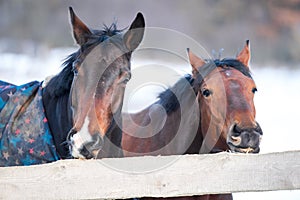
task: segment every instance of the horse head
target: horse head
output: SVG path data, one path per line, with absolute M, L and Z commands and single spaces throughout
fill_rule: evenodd
M 90 28 L 76 15 L 71 7 L 69 9 L 72 30 L 75 41 L 79 46 L 79 50 L 68 57 L 64 64 L 65 66 L 61 73 L 51 79 L 45 88 L 43 98 L 45 109 L 54 137 L 54 141 L 60 155 L 65 159 L 70 154 L 75 158 L 115 157 L 121 155 L 121 151 L 120 143 L 122 135 L 121 128 L 121 112 L 125 87 L 131 76 L 131 69 L 130 62 L 132 53 L 138 46 L 142 40 L 144 33 L 145 22 L 142 14 L 139 12 L 127 31 L 117 30 L 115 22 L 110 26 L 105 26 L 103 30 L 94 30 Z M 115 146 L 116 153 L 110 153 L 111 146 Z M 69 145 L 61 145 L 66 142 Z
M 249 66 L 250 56 L 250 47 L 248 39 L 246 44 L 237 57 L 233 59 L 213 60 L 206 61 L 198 57 L 190 51 L 188 52 L 189 58 L 193 71 L 193 77 L 195 80 L 194 86 L 196 91 L 200 110 L 201 130 L 203 137 L 203 143 L 200 151 L 205 152 L 214 152 L 230 150 L 234 152 L 253 153 L 258 153 L 260 149 L 259 147 L 262 136 L 262 130 L 259 125 L 255 120 L 256 114 L 254 103 L 254 94 L 257 90 L 256 85 L 251 75 Z M 205 68 L 215 66 L 208 72 Z

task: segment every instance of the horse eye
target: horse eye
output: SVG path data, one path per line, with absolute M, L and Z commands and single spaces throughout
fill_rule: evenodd
M 77 76 L 78 74 L 79 65 L 79 61 L 77 60 L 73 62 L 72 67 L 72 71 L 74 74 L 74 76 Z
M 203 96 L 207 97 L 211 95 L 211 91 L 207 89 L 206 89 L 202 92 Z
M 252 90 L 252 94 L 253 93 L 257 92 L 257 88 L 253 88 Z
M 75 68 L 72 69 L 72 70 L 74 74 L 74 76 L 77 76 L 78 74 L 78 70 Z
M 131 73 L 129 72 L 120 72 L 122 73 L 120 74 L 125 73 L 121 79 L 121 81 L 123 84 L 127 84 L 131 78 Z

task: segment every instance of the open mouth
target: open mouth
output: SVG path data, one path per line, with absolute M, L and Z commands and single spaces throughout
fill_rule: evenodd
M 238 125 L 232 125 L 229 130 L 229 132 L 227 138 L 227 144 L 231 152 L 244 153 L 259 153 L 260 149 L 260 147 L 259 147 L 262 137 L 262 132 L 261 132 L 256 128 L 252 129 L 241 129 L 236 126 Z

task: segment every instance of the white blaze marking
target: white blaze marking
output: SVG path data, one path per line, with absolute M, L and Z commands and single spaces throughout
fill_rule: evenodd
M 90 133 L 89 132 L 88 128 L 89 124 L 89 120 L 88 117 L 86 117 L 83 125 L 79 131 L 70 138 L 72 146 L 72 150 L 71 155 L 76 158 L 85 158 L 84 156 L 80 154 L 80 150 L 84 145 L 85 144 L 92 141 L 92 138 Z
M 230 77 L 231 76 L 231 72 L 229 71 L 227 71 L 225 72 L 226 76 Z

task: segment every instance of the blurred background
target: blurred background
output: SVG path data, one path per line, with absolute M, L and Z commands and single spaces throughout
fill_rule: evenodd
M 257 120 L 263 128 L 264 135 L 261 147 L 261 153 L 294 150 L 300 150 L 300 137 L 298 124 L 300 119 L 300 16 L 300 0 L 253 0 L 249 1 L 235 0 L 166 0 L 162 1 L 156 0 L 147 1 L 133 0 L 87 0 L 83 1 L 59 0 L 44 1 L 36 0 L 0 0 L 0 79 L 17 84 L 37 80 L 43 81 L 46 76 L 58 73 L 63 59 L 76 50 L 72 36 L 69 22 L 68 7 L 72 6 L 79 17 L 92 28 L 101 29 L 104 23 L 108 25 L 117 20 L 119 29 L 127 28 L 137 12 L 141 11 L 145 17 L 147 27 L 160 27 L 179 32 L 193 39 L 203 46 L 208 53 L 224 48 L 223 57 L 234 57 L 243 46 L 246 39 L 250 39 L 252 56 L 251 61 L 253 76 L 258 88 L 258 92 L 255 97 L 255 103 L 257 111 Z M 300 191 L 273 192 L 234 194 L 235 199 L 293 199 L 300 199 Z M 154 88 L 151 95 L 147 87 L 147 96 L 142 90 L 135 100 L 140 102 L 141 108 L 150 102 L 154 101 L 157 94 L 161 89 Z M 171 46 L 175 43 L 183 49 L 188 47 L 183 40 L 170 40 L 164 36 L 156 39 Z M 144 65 L 146 61 L 142 54 L 136 53 L 133 59 L 133 66 Z M 164 78 L 170 80 L 169 85 L 173 84 L 175 80 L 173 75 L 169 77 L 167 73 L 163 72 Z M 185 63 L 180 71 L 186 73 L 190 72 L 190 67 Z M 134 70 L 133 77 L 129 84 L 134 83 Z M 156 72 L 152 76 L 156 76 L 160 72 Z M 145 76 L 151 77 L 152 73 Z M 148 59 L 152 59 L 152 53 Z M 152 65 L 148 61 L 146 65 Z
M 300 0 L 253 0 L 249 1 L 229 0 L 225 1 L 219 0 L 191 0 L 187 1 L 179 0 L 168 0 L 162 1 L 156 0 L 148 1 L 130 0 L 114 0 L 106 1 L 102 0 L 72 1 L 68 0 L 64 1 L 58 0 L 45 1 L 31 0 L 0 0 L 0 52 L 29 53 L 35 55 L 42 53 L 47 53 L 47 49 L 60 47 L 71 46 L 73 42 L 70 33 L 67 8 L 72 5 L 79 16 L 92 27 L 97 28 L 105 23 L 109 24 L 117 19 L 120 28 L 125 28 L 138 11 L 142 11 L 146 17 L 147 26 L 169 28 L 186 34 L 198 41 L 209 50 L 219 48 L 229 49 L 247 39 L 251 40 L 253 48 L 253 59 L 255 63 L 264 64 L 273 63 L 275 68 L 279 64 L 285 64 L 294 67 L 300 60 Z

